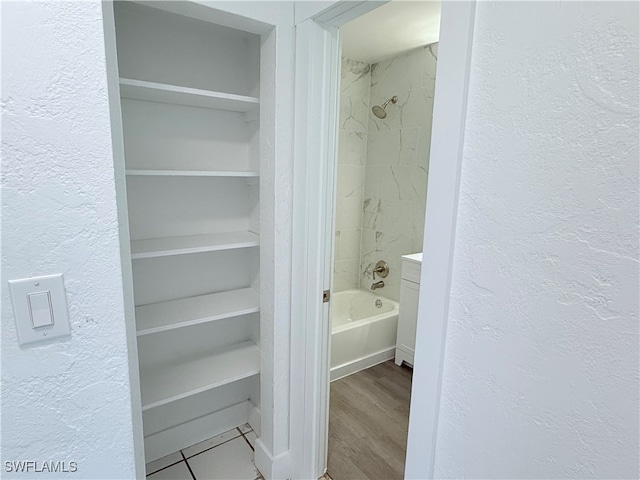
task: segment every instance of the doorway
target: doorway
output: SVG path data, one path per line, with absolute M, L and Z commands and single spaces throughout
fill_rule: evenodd
M 390 2 L 340 27 L 341 52 L 334 223 L 334 257 L 330 321 L 331 331 L 328 473 L 334 480 L 353 478 L 402 478 L 404 472 L 419 286 L 427 189 L 432 116 L 438 49 L 440 2 Z
M 323 302 L 322 292 L 331 291 L 334 247 L 333 225 L 335 170 L 339 117 L 338 105 L 340 61 L 338 28 L 378 6 L 372 2 L 340 2 L 313 16 L 298 22 L 296 32 L 296 126 L 295 139 L 293 254 L 294 289 L 292 297 L 292 316 L 302 320 L 292 323 L 291 412 L 292 470 L 295 476 L 307 478 L 319 477 L 325 472 L 327 455 L 329 376 L 328 360 L 330 337 L 329 304 Z M 420 280 L 415 369 L 405 474 L 405 478 L 430 478 L 432 470 L 448 301 L 451 262 L 455 229 L 458 183 L 461 158 L 474 10 L 473 2 L 450 2 L 442 5 L 440 56 L 436 84 L 437 96 L 434 107 L 425 228 L 423 263 L 430 267 L 421 271 Z

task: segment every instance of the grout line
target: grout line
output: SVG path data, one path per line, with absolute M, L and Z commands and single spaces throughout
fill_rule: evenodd
M 255 449 L 254 448 L 244 434 L 242 436 L 243 438 L 249 446 L 251 449 L 251 450 L 255 452 Z
M 188 469 L 193 480 L 196 480 L 196 478 L 189 464 L 188 463 L 186 458 L 181 449 L 180 452 Z
M 151 475 L 166 469 L 175 465 L 183 461 L 184 460 L 180 460 L 178 461 L 166 466 L 159 469 L 146 474 L 147 477 Z

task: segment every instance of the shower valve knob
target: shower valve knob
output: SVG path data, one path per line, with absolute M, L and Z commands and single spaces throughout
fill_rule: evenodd
M 376 263 L 375 267 L 372 272 L 373 272 L 373 279 L 375 279 L 377 273 L 380 278 L 385 278 L 387 277 L 389 273 L 389 269 L 388 265 L 385 261 L 381 260 Z

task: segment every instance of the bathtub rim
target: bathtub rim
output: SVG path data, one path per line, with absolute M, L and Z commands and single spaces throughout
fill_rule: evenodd
M 338 333 L 362 326 L 363 325 L 376 322 L 398 316 L 399 312 L 399 303 L 393 300 L 378 294 L 374 294 L 363 289 L 348 289 L 334 294 L 334 298 L 338 294 L 355 292 L 367 294 L 371 296 L 380 297 L 393 305 L 393 309 L 390 311 L 370 316 L 354 321 L 347 322 L 334 328 L 332 323 L 333 319 L 333 314 L 335 310 L 332 304 L 331 309 L 331 327 L 330 332 L 332 335 Z

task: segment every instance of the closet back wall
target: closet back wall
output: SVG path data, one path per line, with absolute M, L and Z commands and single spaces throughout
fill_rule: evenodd
M 167 34 L 176 31 L 176 15 L 132 3 L 118 2 L 115 14 L 119 46 L 124 44 L 128 47 L 118 49 L 118 65 L 121 77 L 250 96 L 259 96 L 259 71 L 256 67 L 259 63 L 259 37 L 226 27 L 188 19 L 189 29 L 180 29 L 179 36 Z
M 162 168 L 193 170 L 217 169 L 222 170 L 258 170 L 259 165 L 257 159 L 258 125 L 246 122 L 242 115 L 236 112 L 126 99 L 122 104 L 127 164 L 129 169 Z M 130 74 L 135 78 L 144 76 L 135 71 Z

